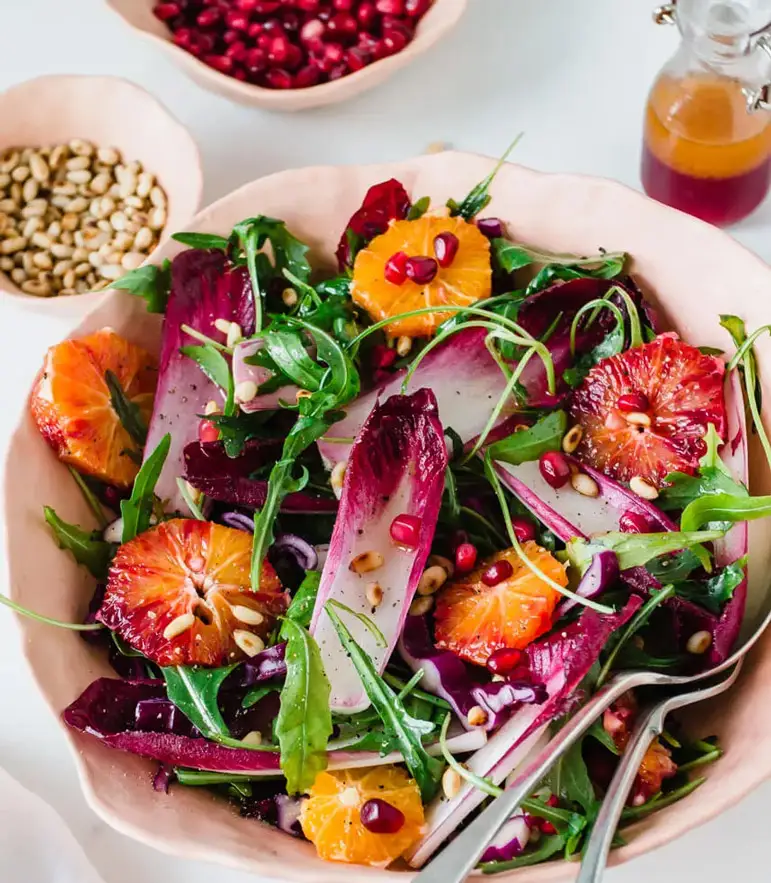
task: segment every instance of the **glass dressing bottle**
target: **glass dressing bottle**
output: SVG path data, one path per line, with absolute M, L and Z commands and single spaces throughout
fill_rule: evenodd
M 720 226 L 735 223 L 753 211 L 765 197 L 771 183 L 771 115 L 768 111 L 767 99 L 771 45 L 771 0 L 682 0 L 657 9 L 654 19 L 660 23 L 677 23 L 683 39 L 678 51 L 660 72 L 649 94 L 645 117 L 641 180 L 646 193 L 655 199 Z

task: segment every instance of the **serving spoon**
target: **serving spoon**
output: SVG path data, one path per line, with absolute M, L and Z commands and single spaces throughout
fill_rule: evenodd
M 583 852 L 581 867 L 576 883 L 600 883 L 606 866 L 609 853 L 627 798 L 644 757 L 653 739 L 663 733 L 666 717 L 673 711 L 718 695 L 732 686 L 738 677 L 741 666 L 741 660 L 728 675 L 716 682 L 692 691 L 668 697 L 650 706 L 639 718 L 630 740 L 617 767 L 593 826 L 591 835 Z
M 520 804 L 536 790 L 540 782 L 556 762 L 582 737 L 599 715 L 626 691 L 647 686 L 668 688 L 677 687 L 688 688 L 732 668 L 757 642 L 771 622 L 770 605 L 755 630 L 737 650 L 717 666 L 689 676 L 669 675 L 658 672 L 639 670 L 619 673 L 611 678 L 564 726 L 506 790 L 485 809 L 451 842 L 414 878 L 413 883 L 462 883 L 476 866 L 488 843 L 508 820 Z

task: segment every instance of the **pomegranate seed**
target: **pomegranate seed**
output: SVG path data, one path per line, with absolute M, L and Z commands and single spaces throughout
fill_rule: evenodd
M 287 71 L 281 68 L 271 68 L 265 75 L 266 83 L 269 87 L 279 89 L 292 89 L 293 81 L 292 75 Z
M 390 535 L 392 540 L 398 545 L 414 549 L 419 545 L 422 522 L 422 518 L 406 513 L 402 513 L 394 518 L 390 526 Z
M 522 659 L 522 651 L 512 648 L 501 648 L 493 653 L 488 659 L 486 664 L 489 671 L 493 674 L 504 676 L 516 669 Z
M 326 29 L 325 25 L 318 19 L 309 19 L 300 30 L 300 38 L 303 42 L 310 43 L 314 43 L 323 39 Z
M 459 247 L 459 240 L 452 232 L 443 232 L 435 237 L 433 245 L 435 255 L 440 267 L 446 268 L 450 266 L 455 258 Z
M 179 28 L 173 35 L 173 42 L 181 48 L 186 49 L 190 49 L 192 45 L 192 31 L 187 28 Z
M 325 46 L 324 55 L 325 61 L 330 65 L 336 65 L 341 63 L 344 58 L 344 51 L 342 46 L 337 43 L 330 43 Z
M 263 23 L 263 32 L 269 34 L 273 37 L 285 35 L 284 29 L 282 23 L 277 19 L 273 18 Z
M 224 43 L 228 45 L 241 41 L 243 36 L 241 32 L 236 31 L 232 29 L 229 29 L 224 31 L 222 38 Z
M 385 369 L 390 367 L 397 361 L 397 353 L 395 349 L 386 346 L 382 344 L 376 344 L 371 351 L 371 359 L 373 367 L 377 369 Z
M 385 279 L 390 283 L 396 285 L 400 285 L 406 280 L 407 276 L 406 266 L 409 259 L 405 252 L 400 251 L 394 254 L 385 264 L 384 273 Z
M 264 70 L 267 65 L 266 53 L 261 49 L 256 47 L 248 50 L 244 59 L 244 63 L 249 73 L 255 74 Z
M 295 45 L 289 42 L 287 38 L 282 36 L 273 39 L 269 48 L 267 57 L 269 62 L 277 66 L 292 69 L 298 67 L 301 63 L 303 59 L 301 50 Z
M 418 19 L 422 17 L 431 7 L 433 0 L 406 0 L 405 5 L 405 11 L 408 16 Z
M 536 535 L 535 527 L 532 522 L 525 518 L 521 517 L 512 517 L 512 524 L 517 540 L 521 543 L 527 542 L 535 539 Z
M 165 3 L 160 3 L 155 6 L 153 11 L 155 16 L 162 21 L 166 21 L 180 14 L 181 12 L 181 7 L 178 3 L 172 2 Z
M 205 55 L 202 60 L 209 66 L 224 74 L 230 74 L 233 69 L 233 59 L 223 55 Z
M 249 20 L 247 15 L 237 10 L 228 10 L 225 14 L 225 22 L 229 28 L 241 31 L 246 31 L 249 26 Z
M 354 0 L 333 0 L 332 5 L 335 10 L 339 11 L 348 12 L 352 10 L 354 6 Z
M 317 11 L 321 4 L 321 0 L 295 0 L 295 6 L 300 10 L 306 12 L 313 13 Z
M 216 442 L 219 438 L 219 431 L 215 424 L 209 420 L 203 419 L 199 422 L 198 433 L 198 438 L 200 443 Z
M 556 829 L 552 823 L 546 820 L 540 820 L 540 829 L 543 834 L 551 835 L 556 833 Z
M 409 38 L 400 30 L 390 28 L 384 32 L 382 43 L 387 55 L 393 55 L 403 50 L 409 41 Z
M 409 257 L 405 265 L 405 270 L 407 277 L 417 284 L 422 285 L 430 283 L 435 277 L 438 270 L 438 266 L 437 261 L 433 258 L 425 256 Z
M 228 46 L 225 55 L 237 62 L 241 62 L 245 59 L 247 52 L 245 44 L 241 41 L 237 41 Z
M 640 513 L 629 510 L 623 513 L 619 519 L 619 530 L 626 533 L 649 533 L 653 531 L 653 526 L 649 519 Z
M 346 64 L 351 72 L 355 72 L 360 70 L 367 66 L 370 60 L 369 55 L 362 48 L 352 48 L 347 51 L 345 58 Z
M 253 39 L 257 39 L 262 33 L 264 29 L 263 23 L 259 22 L 254 22 L 249 25 L 247 32 L 249 37 Z
M 221 16 L 221 12 L 219 8 L 215 7 L 208 7 L 199 14 L 196 20 L 198 25 L 203 28 L 207 28 L 212 26 L 217 23 Z
M 362 2 L 358 8 L 356 14 L 359 23 L 364 30 L 369 30 L 376 23 L 378 16 L 377 10 L 372 2 Z
M 401 15 L 404 11 L 404 0 L 376 0 L 375 5 L 377 11 L 383 15 Z
M 365 802 L 360 811 L 361 824 L 370 832 L 380 834 L 395 834 L 399 832 L 405 823 L 404 813 L 386 801 L 379 798 L 375 798 Z
M 485 569 L 481 577 L 483 583 L 490 587 L 496 586 L 501 582 L 510 578 L 513 573 L 513 566 L 505 559 L 501 559 Z
M 322 9 L 318 11 L 318 16 L 321 21 L 325 23 L 328 22 L 331 17 L 332 13 L 329 9 Z
M 258 0 L 235 0 L 234 5 L 240 10 L 248 13 L 254 11 L 258 3 Z
M 300 20 L 296 13 L 291 11 L 283 12 L 281 19 L 284 30 L 289 33 L 294 33 L 300 28 Z
M 559 452 L 551 451 L 542 454 L 539 460 L 539 469 L 542 476 L 547 483 L 554 489 L 558 489 L 564 486 L 570 478 L 571 474 L 570 465 L 564 456 Z
M 465 573 L 470 572 L 474 568 L 477 558 L 477 549 L 472 543 L 464 542 L 457 546 L 455 553 L 455 562 L 456 570 L 460 573 Z
M 339 12 L 330 19 L 327 27 L 330 34 L 335 37 L 350 41 L 355 39 L 358 33 L 358 26 L 356 20 L 350 13 L 344 12 Z
M 343 61 L 343 63 L 336 65 L 329 70 L 328 75 L 328 79 L 331 81 L 339 79 L 346 75 L 349 71 L 347 66 Z
M 281 0 L 257 0 L 253 8 L 254 12 L 259 15 L 268 15 L 278 10 L 282 5 Z
M 504 222 L 497 218 L 486 218 L 484 219 L 479 219 L 476 223 L 478 229 L 489 239 L 500 238 L 505 236 Z
M 559 804 L 559 800 L 555 794 L 552 794 L 546 801 L 546 805 L 550 807 L 557 807 Z
M 267 53 L 272 45 L 273 37 L 269 34 L 262 32 L 257 38 L 257 47 Z
M 635 392 L 623 394 L 617 399 L 617 406 L 621 411 L 628 412 L 646 412 L 650 407 L 650 403 L 648 397 L 642 393 Z
M 294 88 L 307 88 L 318 84 L 321 78 L 322 72 L 315 64 L 309 64 L 299 70 L 295 75 L 293 84 Z

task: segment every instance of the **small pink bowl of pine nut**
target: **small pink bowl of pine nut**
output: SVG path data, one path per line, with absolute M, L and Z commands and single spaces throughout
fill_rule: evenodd
M 435 44 L 459 22 L 468 0 L 219 0 L 106 0 L 108 6 L 135 30 L 161 47 L 198 85 L 239 103 L 283 111 L 294 111 L 327 105 L 351 98 L 385 81 L 389 76 Z
M 66 313 L 87 312 L 113 280 L 151 260 L 169 232 L 183 229 L 200 207 L 203 182 L 199 151 L 191 136 L 154 97 L 139 87 L 119 78 L 65 75 L 40 77 L 17 85 L 0 94 L 0 252 L 0 291 L 32 305 L 45 301 L 45 309 Z

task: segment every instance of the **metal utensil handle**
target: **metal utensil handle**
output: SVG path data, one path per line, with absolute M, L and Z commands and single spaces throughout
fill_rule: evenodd
M 721 681 L 698 690 L 665 699 L 649 708 L 638 721 L 630 741 L 618 765 L 594 824 L 590 838 L 584 850 L 581 867 L 576 883 L 599 883 L 602 879 L 613 840 L 629 793 L 632 787 L 641 763 L 653 739 L 663 733 L 666 717 L 671 711 L 698 702 L 727 690 L 737 678 L 742 663 L 738 663 L 732 673 Z
M 650 672 L 636 672 L 609 682 L 561 729 L 537 757 L 505 792 L 496 799 L 414 879 L 413 883 L 462 883 L 477 864 L 489 841 L 494 837 L 524 799 L 530 796 L 555 762 L 574 745 L 603 711 L 624 692 L 650 679 Z

